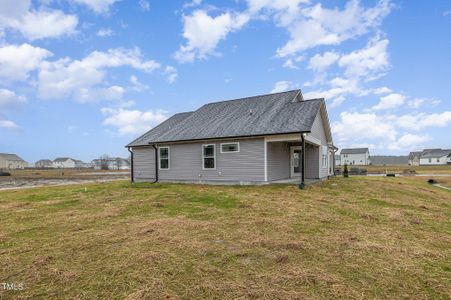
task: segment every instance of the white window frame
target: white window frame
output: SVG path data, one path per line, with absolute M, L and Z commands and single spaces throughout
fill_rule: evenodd
M 228 142 L 224 143 L 221 143 L 220 146 L 220 151 L 221 155 L 223 153 L 236 153 L 240 152 L 240 143 L 238 142 Z M 223 145 L 227 145 L 230 144 L 236 144 L 237 146 L 237 151 L 223 151 Z
M 158 147 L 158 164 L 159 170 L 169 170 L 170 168 L 170 147 L 168 146 L 161 146 L 163 147 Z M 161 168 L 161 164 L 160 149 L 167 149 L 168 151 L 168 168 Z
M 201 162 L 202 166 L 202 170 L 216 170 L 217 163 L 216 156 L 216 144 L 202 144 L 201 148 L 202 154 L 202 160 Z M 214 160 L 214 168 L 205 168 L 204 163 L 204 159 L 207 158 L 212 158 L 210 157 L 205 157 L 204 154 L 204 147 L 206 147 L 207 146 L 213 146 L 214 152 L 213 158 Z

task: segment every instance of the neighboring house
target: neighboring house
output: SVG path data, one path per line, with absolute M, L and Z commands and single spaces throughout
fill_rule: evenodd
M 35 164 L 35 168 L 53 168 L 54 166 L 53 167 L 53 162 L 51 160 L 47 159 L 42 159 L 38 161 Z
M 420 165 L 444 165 L 448 164 L 451 152 L 451 149 L 425 149 L 422 153 L 420 157 Z
M 91 168 L 91 164 L 90 163 L 86 163 L 80 160 L 75 160 L 75 168 L 79 168 L 77 169 L 84 168 Z
M 16 154 L 0 153 L 0 169 L 23 169 L 28 166 L 28 163 L 18 156 Z
M 408 163 L 408 156 L 390 156 L 372 155 L 371 158 L 371 164 L 374 165 L 407 165 Z
M 349 165 L 370 165 L 371 163 L 369 155 L 369 149 L 367 148 L 350 148 L 346 149 L 342 149 L 340 153 L 341 160 L 340 158 L 340 160 L 342 165 L 346 164 Z
M 339 155 L 335 155 L 335 165 L 337 166 L 341 166 L 341 156 Z
M 408 164 L 412 166 L 419 166 L 420 164 L 420 157 L 422 153 L 422 151 L 418 151 L 414 152 L 410 152 L 408 158 Z
M 274 181 L 296 178 L 303 183 L 305 179 L 323 179 L 333 174 L 333 156 L 336 149 L 333 144 L 329 121 L 324 99 L 304 100 L 300 90 L 211 103 L 205 105 L 195 111 L 176 114 L 126 146 L 132 152 L 132 180 L 141 181 L 221 182 L 240 183 L 266 183 Z
M 116 158 L 95 159 L 91 162 L 92 167 L 97 170 L 105 169 L 112 170 L 129 170 L 130 168 L 130 161 L 126 159 L 118 157 Z
M 76 168 L 76 160 L 68 157 L 58 157 L 60 158 L 56 158 L 53 162 L 53 167 L 56 168 Z

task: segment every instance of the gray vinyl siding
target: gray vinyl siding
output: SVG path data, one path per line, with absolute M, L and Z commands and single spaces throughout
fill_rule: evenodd
M 134 179 L 137 181 L 151 181 L 155 180 L 155 151 L 153 147 L 140 147 L 138 148 L 133 148 L 133 167 Z
M 328 146 L 328 143 L 322 118 L 321 113 L 321 109 L 315 118 L 311 131 L 310 135 L 320 140 L 323 146 Z M 307 163 L 306 161 L 306 167 L 309 167 L 310 163 L 313 164 L 310 166 L 312 169 L 316 166 L 312 165 L 317 163 L 316 167 L 318 170 L 318 177 L 314 178 L 322 178 L 328 176 L 328 168 L 327 166 L 323 168 L 322 163 L 322 154 L 320 146 L 315 154 L 311 153 L 311 158 L 310 156 Z M 307 161 L 307 156 L 306 159 Z M 306 173 L 307 175 L 307 170 Z
M 247 139 L 220 141 L 211 141 L 173 144 L 160 144 L 161 147 L 166 146 L 170 146 L 170 162 L 169 169 L 159 169 L 159 180 L 164 181 L 239 181 L 247 182 L 264 181 L 264 138 L 256 138 L 254 139 Z M 216 169 L 206 170 L 202 168 L 202 144 L 214 144 L 216 157 Z M 240 152 L 221 153 L 220 144 L 225 142 L 239 142 Z
M 307 144 L 306 143 L 305 160 L 305 178 L 310 179 L 316 179 L 320 178 L 320 167 L 319 169 L 320 162 L 319 147 L 315 145 Z
M 288 143 L 284 142 L 268 142 L 267 145 L 267 173 L 269 181 L 273 180 L 277 180 L 290 178 L 290 149 Z

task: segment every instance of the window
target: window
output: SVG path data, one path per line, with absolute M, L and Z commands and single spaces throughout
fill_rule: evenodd
M 438 159 L 437 157 L 437 163 L 441 162 L 440 161 L 439 157 Z
M 215 145 L 213 144 L 209 144 L 207 145 L 203 145 L 202 148 L 202 160 L 203 166 L 202 164 L 203 169 L 215 169 Z
M 237 152 L 241 151 L 239 149 L 239 143 L 222 143 L 221 146 L 221 153 Z
M 430 164 L 432 161 L 432 159 L 430 158 L 428 160 Z
M 323 168 L 327 168 L 327 161 L 328 147 L 326 146 L 322 146 L 322 166 Z
M 169 147 L 160 147 L 159 150 L 159 169 L 169 169 L 169 165 L 170 153 Z

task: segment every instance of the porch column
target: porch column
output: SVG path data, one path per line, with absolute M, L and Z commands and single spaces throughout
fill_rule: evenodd
M 301 182 L 299 186 L 300 189 L 304 189 L 305 185 L 305 140 L 304 133 L 301 133 Z

